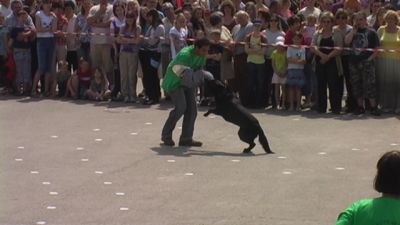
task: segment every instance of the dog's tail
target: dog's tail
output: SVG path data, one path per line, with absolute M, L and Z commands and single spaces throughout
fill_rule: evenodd
M 269 154 L 273 153 L 269 145 L 267 138 L 264 133 L 262 128 L 261 127 L 260 125 L 259 127 L 259 131 L 258 138 L 259 136 L 259 141 L 263 148 L 266 153 Z

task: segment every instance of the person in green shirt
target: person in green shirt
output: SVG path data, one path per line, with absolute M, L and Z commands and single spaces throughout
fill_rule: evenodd
M 205 79 L 213 79 L 213 76 L 208 72 L 201 69 L 205 64 L 207 55 L 211 44 L 209 40 L 205 38 L 195 40 L 194 45 L 183 48 L 170 63 L 167 68 L 165 76 L 162 83 L 162 87 L 166 93 L 170 96 L 175 108 L 170 112 L 168 117 L 162 130 L 161 139 L 164 145 L 170 146 L 174 146 L 175 144 L 172 138 L 172 134 L 177 122 L 183 115 L 182 133 L 180 137 L 179 144 L 181 146 L 202 146 L 201 142 L 193 140 L 194 125 L 197 116 L 196 89 Z
M 375 178 L 374 187 L 376 191 L 382 193 L 382 196 L 374 199 L 363 199 L 353 203 L 350 207 L 340 214 L 335 225 L 400 225 L 400 151 L 391 151 L 384 154 L 379 160 L 377 164 L 377 174 Z

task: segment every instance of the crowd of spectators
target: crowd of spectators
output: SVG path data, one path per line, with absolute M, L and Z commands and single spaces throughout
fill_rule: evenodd
M 400 53 L 399 0 L 258 0 L 252 1 L 228 0 L 116 0 L 112 2 L 103 0 L 0 0 L 0 69 L 3 94 L 26 95 L 34 97 L 54 97 L 123 101 L 129 103 L 158 104 L 162 95 L 160 82 L 170 62 L 182 48 L 193 43 L 194 39 L 207 37 L 213 41 L 205 67 L 218 79 L 224 81 L 237 96 L 245 107 L 254 108 L 272 107 L 277 110 L 301 111 L 308 107 L 320 113 L 331 112 L 335 114 L 347 113 L 362 114 L 368 109 L 372 115 L 378 116 L 382 112 L 400 113 Z M 199 90 L 199 105 L 212 105 L 212 97 L 205 87 Z M 137 91 L 138 81 L 142 82 L 143 90 Z M 385 51 L 370 51 L 378 48 Z

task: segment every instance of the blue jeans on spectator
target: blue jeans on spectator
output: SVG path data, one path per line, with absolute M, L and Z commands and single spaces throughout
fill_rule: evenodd
M 249 62 L 247 64 L 248 69 L 247 73 L 248 79 L 248 91 L 249 95 L 248 98 L 249 106 L 252 107 L 260 108 L 265 107 L 267 102 L 266 97 L 266 91 L 267 87 L 266 80 L 265 65 L 264 63 L 260 64 L 257 64 Z
M 50 37 L 46 38 L 37 38 L 37 52 L 38 58 L 39 72 L 41 76 L 42 76 L 47 73 L 51 73 L 52 67 L 51 63 L 53 62 L 53 58 L 55 51 L 55 38 L 53 37 Z

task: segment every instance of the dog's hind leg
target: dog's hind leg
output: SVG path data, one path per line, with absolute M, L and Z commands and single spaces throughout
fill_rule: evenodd
M 240 128 L 238 132 L 239 138 L 244 142 L 248 143 L 249 145 L 249 147 L 244 149 L 243 152 L 244 153 L 251 153 L 251 151 L 255 146 L 254 139 L 256 138 L 257 134 L 255 134 L 252 130 L 241 128 Z

